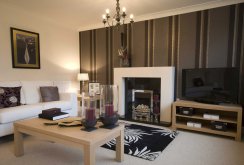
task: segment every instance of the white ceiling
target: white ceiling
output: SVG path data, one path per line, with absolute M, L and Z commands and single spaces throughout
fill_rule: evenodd
M 81 31 L 82 30 L 92 29 L 96 28 L 103 27 L 102 20 L 102 14 L 104 14 L 106 8 L 109 8 L 112 13 L 115 9 L 116 0 L 0 0 L 0 5 L 3 5 L 28 12 L 63 26 L 73 29 Z M 120 0 L 121 7 L 126 6 L 128 14 L 133 13 L 135 17 L 135 21 L 146 20 L 166 16 L 201 10 L 221 6 L 244 2 L 244 0 Z

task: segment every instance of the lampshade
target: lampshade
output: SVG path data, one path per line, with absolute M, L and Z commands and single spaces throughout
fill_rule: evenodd
M 89 76 L 88 73 L 79 73 L 77 77 L 78 80 L 81 81 L 88 81 L 89 80 Z

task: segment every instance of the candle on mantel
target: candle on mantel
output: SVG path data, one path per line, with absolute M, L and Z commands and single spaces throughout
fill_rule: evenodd
M 106 116 L 110 117 L 114 115 L 114 109 L 113 104 L 106 104 L 105 107 L 105 116 Z
M 93 108 L 90 108 L 86 109 L 86 120 L 91 121 L 96 119 L 95 114 L 95 109 Z

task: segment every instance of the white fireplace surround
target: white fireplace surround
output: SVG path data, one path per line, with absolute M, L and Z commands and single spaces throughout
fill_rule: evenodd
M 174 100 L 174 86 L 175 72 L 175 68 L 173 67 L 132 67 L 128 68 L 114 68 L 114 84 L 119 86 L 119 114 L 123 116 L 124 114 L 125 116 L 125 78 L 160 78 L 161 80 L 160 107 L 160 121 L 163 122 L 167 123 L 171 123 L 171 107 Z

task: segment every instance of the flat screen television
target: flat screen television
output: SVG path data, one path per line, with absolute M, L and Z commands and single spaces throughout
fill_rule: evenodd
M 239 90 L 239 68 L 202 68 L 198 69 L 183 69 L 182 72 L 182 97 L 183 99 L 192 100 L 205 103 L 215 104 L 228 103 L 233 104 L 237 104 L 238 102 Z

